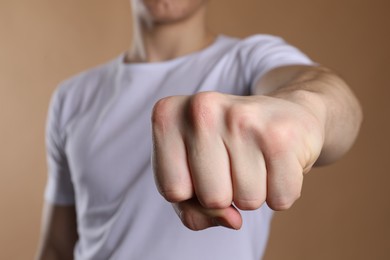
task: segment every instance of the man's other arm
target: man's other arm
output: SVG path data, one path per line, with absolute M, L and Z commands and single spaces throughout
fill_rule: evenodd
M 73 259 L 73 255 L 74 247 L 78 238 L 75 206 L 63 206 L 46 203 L 43 211 L 42 228 L 40 242 L 36 258 L 38 260 L 52 260 Z

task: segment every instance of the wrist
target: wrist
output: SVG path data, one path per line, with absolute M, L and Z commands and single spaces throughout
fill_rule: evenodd
M 283 90 L 275 92 L 269 94 L 270 97 L 281 99 L 292 103 L 297 106 L 301 108 L 304 114 L 301 116 L 308 115 L 314 118 L 317 124 L 314 126 L 322 132 L 323 140 L 323 146 L 322 150 L 326 150 L 326 137 L 328 130 L 329 123 L 328 120 L 328 107 L 326 103 L 325 97 L 322 93 L 308 90 L 300 89 L 296 89 L 294 90 Z
M 327 123 L 327 112 L 325 99 L 324 95 L 318 92 L 307 90 L 300 89 L 298 90 L 292 90 L 280 91 L 272 93 L 268 96 L 275 98 L 283 99 L 283 100 L 291 102 L 301 107 L 309 113 L 316 117 L 325 130 Z

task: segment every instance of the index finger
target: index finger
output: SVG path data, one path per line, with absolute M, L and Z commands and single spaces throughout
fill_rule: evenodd
M 185 97 L 168 97 L 157 102 L 153 110 L 152 119 L 153 145 L 152 159 L 155 179 L 158 190 L 165 199 L 171 202 L 177 202 L 187 200 L 193 196 L 193 189 L 192 182 L 187 162 L 186 149 L 181 132 L 179 123 L 182 116 Z

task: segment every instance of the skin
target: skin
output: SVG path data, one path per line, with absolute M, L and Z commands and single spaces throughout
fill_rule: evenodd
M 43 210 L 43 214 L 41 234 L 41 239 L 38 248 L 36 259 L 58 260 L 73 259 L 73 253 L 74 247 L 78 238 L 77 230 L 76 211 L 74 206 L 63 206 L 46 203 Z
M 209 30 L 206 25 L 206 5 L 207 1 L 203 0 L 132 0 L 134 24 L 133 37 L 133 42 L 126 58 L 126 62 L 155 62 L 168 60 L 201 50 L 211 44 L 217 36 Z
M 153 165 L 157 188 L 165 199 L 171 203 L 185 226 L 193 230 L 200 230 L 218 225 L 239 230 L 243 222 L 238 209 L 254 210 L 266 202 L 273 210 L 287 210 L 299 198 L 304 175 L 314 166 L 328 164 L 340 158 L 352 145 L 357 135 L 362 119 L 361 108 L 356 98 L 343 80 L 327 68 L 306 66 L 286 66 L 269 72 L 258 82 L 254 96 L 235 96 L 212 92 L 206 92 L 188 96 L 176 96 L 164 98 L 156 103 L 151 117 L 153 133 Z M 173 59 L 205 48 L 215 40 L 215 34 L 208 29 L 206 23 L 206 0 L 131 0 L 134 20 L 133 43 L 126 56 L 126 62 L 155 62 Z M 45 207 L 41 242 L 36 259 L 59 259 L 63 256 L 70 260 L 77 237 L 76 213 L 74 206 L 60 206 L 47 203 Z
M 265 95 L 235 96 L 211 92 L 200 93 L 192 96 L 179 96 L 164 98 L 157 103 L 153 111 L 154 164 L 156 183 L 162 196 L 173 204 L 184 225 L 193 230 L 199 230 L 218 225 L 238 230 L 243 223 L 238 209 L 245 210 L 255 210 L 265 202 L 274 210 L 288 210 L 300 196 L 304 174 L 308 173 L 313 166 L 329 164 L 342 156 L 350 147 L 356 137 L 361 120 L 361 111 L 358 103 L 345 83 L 328 69 L 320 67 L 290 66 L 277 69 L 271 72 L 260 81 L 257 87 L 257 92 L 272 91 Z

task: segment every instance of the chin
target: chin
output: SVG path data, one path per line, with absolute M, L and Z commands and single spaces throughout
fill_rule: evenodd
M 180 21 L 185 19 L 191 16 L 204 6 L 207 0 L 133 0 L 135 3 L 134 7 L 138 9 L 138 14 L 141 15 L 141 18 L 146 19 L 154 23 L 171 23 Z

